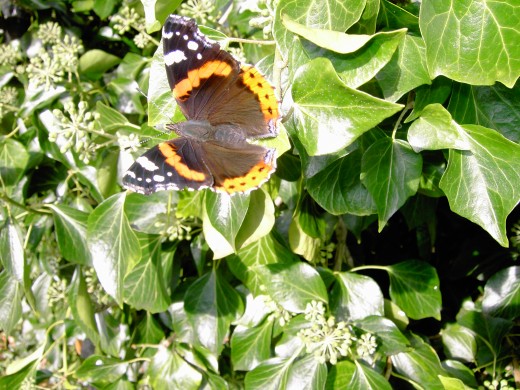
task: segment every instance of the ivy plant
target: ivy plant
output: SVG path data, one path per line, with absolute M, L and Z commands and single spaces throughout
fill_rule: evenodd
M 23 1 L 3 1 L 0 37 L 0 389 L 42 388 L 163 389 L 392 389 L 511 389 L 520 387 L 518 320 L 520 316 L 520 213 L 517 206 L 520 198 L 520 4 L 514 0 L 331 1 L 291 0 L 187 0 Z M 195 18 L 203 33 L 244 63 L 253 63 L 273 83 L 280 107 L 279 136 L 261 142 L 277 150 L 277 171 L 259 190 L 231 196 L 209 191 L 163 191 L 146 196 L 122 189 L 121 179 L 126 170 L 145 149 L 173 136 L 164 125 L 184 120 L 167 84 L 161 41 L 161 25 L 171 12 Z

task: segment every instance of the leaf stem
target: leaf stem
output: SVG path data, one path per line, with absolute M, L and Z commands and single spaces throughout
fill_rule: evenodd
M 392 133 L 392 140 L 395 140 L 397 130 L 398 130 L 405 115 L 412 107 L 413 109 L 414 101 L 413 99 L 414 95 L 411 91 L 408 95 L 407 102 L 401 113 L 398 118 L 394 126 Z
M 263 45 L 274 45 L 277 43 L 273 40 L 259 40 L 242 38 L 234 37 L 230 37 L 226 39 L 229 41 L 227 42 L 245 43 Z
M 28 211 L 26 212 L 34 213 L 42 215 L 49 215 L 53 213 L 49 211 L 45 211 L 42 209 L 38 209 L 26 206 L 10 198 L 4 194 L 0 194 L 0 199 L 4 200 L 4 201 L 24 210 Z

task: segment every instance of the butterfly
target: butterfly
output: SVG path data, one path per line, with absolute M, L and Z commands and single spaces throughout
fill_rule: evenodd
M 147 151 L 134 162 L 123 177 L 123 186 L 138 193 L 149 194 L 162 190 L 199 190 L 207 188 L 229 194 L 249 192 L 267 181 L 276 168 L 276 149 L 253 144 L 247 140 L 274 137 L 278 134 L 277 123 L 279 116 L 279 106 L 272 86 L 254 66 L 241 64 L 229 53 L 221 49 L 219 44 L 211 41 L 201 33 L 195 20 L 172 14 L 166 20 L 162 31 L 164 59 L 168 81 L 174 97 L 187 121 L 166 125 L 179 137 L 158 144 Z

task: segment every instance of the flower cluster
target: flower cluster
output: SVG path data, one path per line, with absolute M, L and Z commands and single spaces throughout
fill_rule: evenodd
M 118 12 L 110 18 L 113 28 L 118 34 L 122 35 L 132 30 L 136 30 L 138 33 L 134 36 L 133 40 L 137 47 L 142 49 L 149 43 L 154 41 L 152 37 L 146 33 L 146 26 L 145 19 L 134 9 L 125 4 Z
M 1 44 L 0 49 L 2 54 L 0 57 L 0 66 L 13 67 L 16 65 L 21 58 L 20 52 L 13 41 L 9 44 Z
M 8 86 L 0 88 L 0 117 L 2 117 L 8 112 L 14 112 L 18 110 L 17 104 L 18 98 L 18 92 L 15 87 Z
M 268 39 L 272 34 L 272 29 L 274 17 L 274 2 L 271 0 L 258 0 L 257 4 L 249 4 L 246 2 L 247 5 L 243 7 L 240 11 L 242 12 L 246 9 L 260 14 L 250 19 L 249 25 L 254 28 L 262 29 L 264 37 L 264 39 Z
M 138 137 L 136 133 L 131 133 L 130 135 L 126 135 L 119 132 L 116 132 L 116 134 L 119 146 L 121 150 L 127 150 L 133 152 L 137 152 L 141 144 Z
M 57 143 L 60 147 L 60 152 L 65 153 L 70 150 L 72 150 L 77 153 L 81 161 L 88 163 L 93 157 L 96 147 L 90 140 L 90 133 L 94 132 L 99 114 L 87 111 L 88 106 L 86 102 L 82 101 L 78 104 L 77 109 L 73 102 L 70 101 L 64 104 L 64 112 L 56 109 L 52 111 L 59 122 L 59 125 L 49 129 L 49 141 Z M 65 111 L 68 115 L 64 115 Z
M 352 348 L 355 344 L 357 355 L 362 358 L 368 357 L 374 354 L 377 347 L 375 336 L 369 333 L 362 334 L 359 339 L 355 337 L 354 333 L 348 325 L 343 321 L 337 322 L 333 316 L 325 318 L 325 307 L 322 302 L 316 302 L 314 301 L 306 306 L 305 317 L 312 325 L 308 328 L 302 329 L 298 334 L 305 344 L 308 353 L 313 353 L 317 360 L 321 363 L 329 362 L 334 365 L 340 357 L 353 356 Z
M 38 53 L 31 58 L 26 70 L 28 77 L 35 87 L 42 85 L 48 90 L 57 84 L 63 81 L 67 73 L 69 82 L 73 74 L 77 72 L 79 56 L 83 50 L 81 42 L 74 36 L 64 34 L 62 29 L 57 23 L 51 22 L 40 25 L 37 35 L 43 44 Z
M 215 2 L 211 0 L 189 0 L 181 5 L 180 10 L 180 14 L 189 17 L 196 19 L 198 23 L 205 24 L 209 21 L 210 22 L 216 22 L 212 14 L 215 9 Z
M 285 309 L 277 303 L 270 297 L 266 295 L 265 305 L 271 310 L 270 319 L 274 319 L 278 320 L 279 325 L 283 327 L 292 318 L 293 314 Z

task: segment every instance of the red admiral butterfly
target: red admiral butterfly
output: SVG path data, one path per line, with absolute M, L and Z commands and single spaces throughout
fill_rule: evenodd
M 278 103 L 274 93 L 274 89 L 253 66 L 242 65 L 227 52 L 220 49 L 219 44 L 211 42 L 200 32 L 194 20 L 171 14 L 164 24 L 162 36 L 167 77 L 174 96 L 187 121 L 166 126 L 180 136 L 157 145 L 138 158 L 123 177 L 123 184 L 126 188 L 146 195 L 161 190 L 178 190 L 186 188 L 193 190 L 206 188 L 230 194 L 249 191 L 256 188 L 266 181 L 276 168 L 275 149 L 251 144 L 246 140 L 277 136 Z

